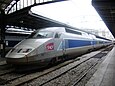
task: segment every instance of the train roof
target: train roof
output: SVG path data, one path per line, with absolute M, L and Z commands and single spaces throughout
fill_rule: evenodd
M 78 28 L 67 25 L 66 27 L 71 28 L 73 30 L 77 30 L 83 32 L 87 32 L 85 33 L 91 34 L 95 36 L 97 36 L 95 37 L 101 39 L 105 40 L 112 41 L 112 40 L 99 36 L 90 32 L 83 30 L 82 30 Z
M 43 29 L 45 28 L 39 30 L 42 31 L 50 31 L 48 30 L 55 32 L 53 31 L 60 32 L 65 32 L 65 28 L 63 27 L 46 27 L 48 28 Z
M 72 27 L 73 26 L 67 25 L 65 24 L 65 26 L 56 26 L 56 27 L 44 27 L 49 29 L 45 29 L 46 31 L 50 29 L 51 31 L 67 32 L 67 31 L 70 32 L 69 30 L 72 30 L 77 32 L 77 34 L 81 34 L 80 32 L 84 32 L 95 36 L 97 38 L 105 40 L 112 41 L 109 39 L 97 35 L 89 32 L 87 31 L 81 30 L 82 29 L 76 28 L 76 27 Z M 64 29 L 61 28 L 66 27 Z M 41 29 L 44 29 L 44 28 L 41 28 Z M 79 32 L 79 31 L 81 31 Z M 65 30 L 64 30 L 65 29 Z M 78 31 L 78 32 L 77 31 Z

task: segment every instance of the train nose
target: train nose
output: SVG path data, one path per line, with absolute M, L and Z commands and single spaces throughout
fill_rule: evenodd
M 47 41 L 51 39 L 28 39 L 21 42 L 21 43 L 17 45 L 11 50 L 10 50 L 6 56 L 6 59 L 7 63 L 20 64 L 21 62 L 21 64 L 29 62 L 30 58 L 28 57 L 31 57 L 37 54 L 38 53 L 36 49 L 38 49 L 40 46 L 40 50 L 41 49 L 40 45 L 41 46 Z
M 35 49 L 41 45 L 48 40 L 42 39 L 25 39 L 27 40 L 23 40 L 20 44 L 16 45 L 16 47 L 15 47 L 11 50 L 9 51 L 11 52 L 7 52 L 9 53 L 5 56 L 8 58 L 22 58 L 23 57 Z
M 27 54 L 33 51 L 34 49 L 35 48 L 27 47 L 20 47 L 18 48 L 19 47 L 12 49 L 6 56 L 6 62 L 10 64 L 23 64 L 28 62 Z
M 15 48 L 11 50 L 10 51 L 6 56 L 6 58 L 22 58 L 23 57 L 32 51 L 34 48 L 27 48 L 23 47 L 25 48 L 19 47 L 21 48 Z

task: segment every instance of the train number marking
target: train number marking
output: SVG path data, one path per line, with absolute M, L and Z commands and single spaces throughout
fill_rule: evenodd
M 50 43 L 46 45 L 46 49 L 49 50 L 54 50 L 54 43 Z

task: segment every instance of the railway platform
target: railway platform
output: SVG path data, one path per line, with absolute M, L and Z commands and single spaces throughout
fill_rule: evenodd
M 87 83 L 85 86 L 115 86 L 115 45 L 109 54 L 108 54 L 106 58 L 101 64 L 95 73 L 92 77 Z
M 0 53 L 0 62 L 5 61 L 5 58 L 2 58 Z

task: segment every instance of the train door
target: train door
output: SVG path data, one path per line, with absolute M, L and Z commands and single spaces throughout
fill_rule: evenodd
M 63 61 L 65 59 L 63 58 L 65 51 L 64 53 L 65 49 L 65 44 L 63 38 L 60 38 L 61 34 L 60 32 L 56 32 L 54 36 L 54 40 L 53 38 L 54 42 L 54 46 L 55 48 L 54 52 L 56 59 L 56 61 Z
M 61 32 L 59 32 L 58 35 L 58 37 L 55 35 L 56 37 L 54 38 L 59 38 L 56 40 L 58 41 L 57 44 L 60 40 L 60 44 L 58 48 L 59 52 L 61 52 L 62 56 L 61 55 L 62 60 L 64 60 L 68 59 L 67 51 L 66 50 L 68 47 L 68 42 L 65 37 L 65 33 Z
M 63 56 L 65 56 L 66 52 L 66 43 L 64 39 L 62 39 L 62 48 Z
M 54 37 L 55 39 L 55 45 L 57 46 L 55 46 L 57 50 L 57 52 L 61 53 L 63 56 L 65 48 L 65 43 L 63 39 L 64 38 L 60 38 L 61 34 L 62 33 L 56 32 Z

